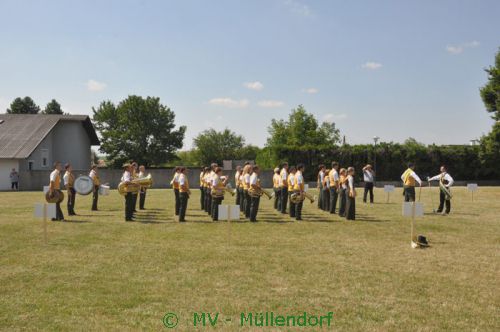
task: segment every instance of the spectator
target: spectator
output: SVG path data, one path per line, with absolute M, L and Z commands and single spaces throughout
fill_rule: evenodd
M 19 173 L 15 170 L 17 169 L 13 168 L 10 174 L 11 185 L 11 189 L 14 190 L 18 190 L 19 178 Z

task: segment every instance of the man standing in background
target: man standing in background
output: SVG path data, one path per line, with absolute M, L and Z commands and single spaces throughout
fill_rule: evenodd
M 367 201 L 367 195 L 369 192 L 370 196 L 370 203 L 373 203 L 374 198 L 373 194 L 374 180 L 375 173 L 372 168 L 371 164 L 367 164 L 363 169 L 364 186 L 364 190 L 363 201 L 365 204 Z
M 12 170 L 10 174 L 11 186 L 11 190 L 18 190 L 19 177 L 19 173 L 17 172 L 15 168 L 12 168 Z
M 99 193 L 100 181 L 97 170 L 97 165 L 92 165 L 91 172 L 90 170 L 89 177 L 92 179 L 93 183 L 93 194 L 92 207 L 92 211 L 97 211 L 98 209 L 98 197 Z

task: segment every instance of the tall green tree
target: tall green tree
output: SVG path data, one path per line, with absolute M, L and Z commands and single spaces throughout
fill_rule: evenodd
M 213 162 L 221 164 L 223 160 L 229 160 L 238 159 L 240 150 L 244 147 L 245 140 L 242 136 L 235 133 L 226 128 L 220 132 L 213 129 L 206 130 L 199 134 L 193 141 L 193 143 L 203 164 L 207 165 Z
M 175 130 L 175 113 L 166 106 L 160 103 L 160 99 L 156 97 L 143 97 L 131 95 L 116 105 L 109 101 L 103 101 L 98 108 L 93 108 L 93 118 L 95 125 L 101 136 L 101 142 L 100 151 L 106 153 L 113 166 L 118 167 L 128 160 L 134 160 L 147 166 L 162 164 L 176 158 L 176 151 L 182 147 L 186 129 L 184 125 Z
M 487 112 L 491 113 L 491 117 L 496 121 L 494 124 L 491 132 L 481 138 L 480 155 L 482 166 L 485 170 L 486 174 L 493 176 L 500 177 L 500 170 L 498 166 L 500 162 L 500 50 L 496 53 L 494 65 L 486 69 L 485 70 L 488 75 L 488 82 L 479 91 Z
M 7 109 L 7 113 L 12 114 L 38 114 L 40 111 L 40 107 L 34 102 L 32 98 L 31 98 L 27 96 L 23 98 L 18 97 L 12 102 L 9 109 Z
M 61 108 L 61 105 L 54 99 L 52 99 L 46 106 L 44 110 L 43 109 L 43 114 L 56 114 L 60 115 L 64 114 Z

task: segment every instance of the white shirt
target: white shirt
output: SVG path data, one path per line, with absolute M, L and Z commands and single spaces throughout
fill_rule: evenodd
M 420 178 L 419 178 L 417 174 L 416 174 L 413 170 L 411 174 L 410 172 L 410 176 L 413 177 L 421 186 L 422 182 Z M 401 179 L 404 183 L 404 172 L 402 176 L 401 174 Z
M 301 172 L 299 171 L 297 171 L 295 175 L 294 181 L 295 179 L 299 185 L 303 184 L 304 182 L 304 180 Z
M 450 187 L 454 184 L 454 180 L 453 179 L 448 173 L 444 173 L 444 179 L 449 183 L 444 186 L 446 187 Z M 440 174 L 435 176 L 429 179 L 428 181 L 439 181 L 443 175 L 443 173 Z
M 186 183 L 186 178 L 185 174 L 180 173 L 178 177 L 178 181 L 180 186 L 184 186 Z
M 212 187 L 216 187 L 220 182 L 220 177 L 216 174 L 212 177 L 211 181 L 211 185 Z
M 324 178 L 324 171 L 320 171 L 319 174 L 319 178 L 321 186 L 322 185 Z
M 354 188 L 354 180 L 353 176 L 349 175 L 347 179 L 348 179 L 348 185 L 350 190 L 352 191 Z
M 96 179 L 95 178 L 97 174 L 95 170 L 91 170 L 89 174 L 89 178 L 90 176 L 92 179 Z
M 331 172 L 333 172 L 333 177 L 334 181 L 339 181 L 339 175 L 337 170 L 336 169 L 332 169 Z
M 236 185 L 239 181 L 240 177 L 240 173 L 238 170 L 235 175 L 235 183 Z
M 374 176 L 372 172 L 367 170 L 364 170 L 363 173 L 364 178 L 364 182 L 373 182 L 374 180 Z
M 254 172 L 250 177 L 249 182 L 250 180 L 250 185 L 257 185 L 258 176 L 257 173 Z
M 50 174 L 50 181 L 54 181 L 55 182 L 57 176 L 60 174 L 58 170 L 57 169 L 53 171 Z
M 129 171 L 125 171 L 122 176 L 121 181 L 124 182 L 130 182 L 131 180 L 131 173 Z
M 251 175 L 247 173 L 244 175 L 244 183 L 249 184 L 250 184 L 250 181 Z
M 174 182 L 179 182 L 180 174 L 181 173 L 176 172 L 174 175 Z
M 281 171 L 281 182 L 282 184 L 287 180 L 288 174 L 287 170 L 283 168 Z
M 146 177 L 145 176 L 144 172 L 139 172 L 138 175 L 139 179 L 140 178 Z
M 70 172 L 66 171 L 63 177 L 63 180 L 65 187 L 68 183 L 69 177 L 69 173 Z
M 289 178 L 290 182 L 290 183 L 292 186 L 295 185 L 295 176 L 294 174 L 290 174 L 288 178 Z

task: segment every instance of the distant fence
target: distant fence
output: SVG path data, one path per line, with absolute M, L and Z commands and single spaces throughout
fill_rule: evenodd
M 20 178 L 19 185 L 21 191 L 35 191 L 42 190 L 44 186 L 48 185 L 49 181 L 49 176 L 51 171 L 26 171 L 20 172 Z M 174 173 L 173 169 L 152 169 L 147 171 L 153 177 L 153 188 L 171 188 L 170 183 Z M 119 169 L 99 169 L 99 176 L 102 183 L 108 183 L 114 190 L 118 185 L 122 176 L 123 171 Z M 187 175 L 191 188 L 199 188 L 199 176 L 202 168 L 189 168 Z M 480 186 L 500 186 L 500 180 L 486 180 L 484 181 L 456 181 L 454 186 L 465 186 L 469 183 L 476 183 Z M 260 177 L 263 187 L 269 188 L 273 186 L 272 178 L 273 174 L 273 170 L 263 170 Z M 394 185 L 398 187 L 402 185 L 401 181 L 376 181 L 376 187 L 382 187 L 385 185 Z M 229 176 L 231 185 L 234 187 L 234 177 L 236 170 L 231 171 L 224 171 L 224 175 Z M 89 171 L 73 170 L 75 177 L 82 175 L 88 175 Z M 316 182 L 309 182 L 310 189 L 316 187 Z M 360 182 L 356 185 L 361 186 L 364 184 Z

